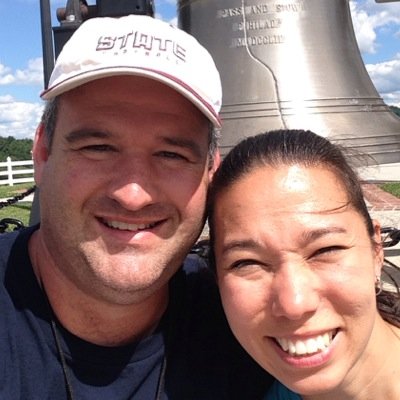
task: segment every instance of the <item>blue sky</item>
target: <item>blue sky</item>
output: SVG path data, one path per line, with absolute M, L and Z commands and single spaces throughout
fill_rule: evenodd
M 0 137 L 13 136 L 19 138 L 27 137 L 32 138 L 43 108 L 43 102 L 38 98 L 43 86 L 43 74 L 40 14 L 39 0 L 0 0 Z M 373 0 L 351 0 L 350 4 L 355 32 L 361 53 L 372 80 L 378 91 L 387 104 L 400 106 L 400 1 L 396 2 L 377 3 Z M 175 21 L 176 0 L 155 0 L 157 17 L 169 21 Z M 58 26 L 58 22 L 55 17 L 55 9 L 66 6 L 66 0 L 51 0 L 53 15 L 53 26 Z M 94 4 L 95 0 L 89 0 L 88 4 Z

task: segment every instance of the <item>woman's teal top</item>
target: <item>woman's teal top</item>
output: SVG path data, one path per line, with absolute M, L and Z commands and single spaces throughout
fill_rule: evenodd
M 286 387 L 278 381 L 277 382 L 276 380 L 270 388 L 263 400 L 301 400 L 301 396 L 291 391 Z

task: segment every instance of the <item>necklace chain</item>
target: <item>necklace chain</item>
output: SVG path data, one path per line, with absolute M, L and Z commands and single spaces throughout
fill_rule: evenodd
M 54 339 L 56 345 L 57 351 L 62 367 L 65 384 L 67 395 L 67 400 L 75 400 L 73 389 L 71 382 L 70 371 L 66 362 L 64 351 L 63 351 L 61 342 L 60 335 L 55 319 L 54 312 L 51 306 L 46 293 L 42 285 L 42 290 L 47 304 L 50 317 L 51 326 Z M 161 400 L 162 395 L 164 390 L 165 379 L 167 364 L 167 349 L 165 346 L 164 353 L 161 368 L 156 391 L 155 400 Z
M 64 353 L 62 349 L 61 342 L 56 324 L 53 318 L 51 318 L 51 325 L 54 338 L 56 344 L 57 350 L 59 356 L 63 371 L 64 378 L 67 394 L 67 399 L 70 400 L 74 400 L 73 390 L 72 385 L 70 381 L 69 372 L 68 366 L 67 366 Z

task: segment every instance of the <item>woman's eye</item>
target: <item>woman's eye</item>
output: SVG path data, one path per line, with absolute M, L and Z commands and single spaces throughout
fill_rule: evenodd
M 239 269 L 247 267 L 260 267 L 261 265 L 262 264 L 258 261 L 250 259 L 245 259 L 247 260 L 238 260 L 230 264 L 229 269 L 233 270 L 235 269 Z
M 343 246 L 335 245 L 333 246 L 329 246 L 318 249 L 317 251 L 313 253 L 313 256 L 326 255 L 336 254 L 337 253 L 345 249 L 345 247 Z

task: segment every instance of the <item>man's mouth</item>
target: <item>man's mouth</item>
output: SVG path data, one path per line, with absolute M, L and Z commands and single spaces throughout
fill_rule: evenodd
M 294 340 L 283 338 L 275 338 L 276 341 L 282 349 L 284 351 L 289 354 L 293 356 L 301 356 L 314 354 L 323 351 L 329 347 L 331 343 L 337 332 L 338 331 L 334 330 L 329 332 L 312 337 L 307 338 L 302 340 L 298 339 Z
M 130 231 L 134 232 L 152 228 L 157 225 L 157 223 L 145 224 L 137 224 L 127 223 L 119 221 L 109 221 L 103 220 L 103 223 L 107 226 L 111 228 L 117 229 L 119 230 Z

